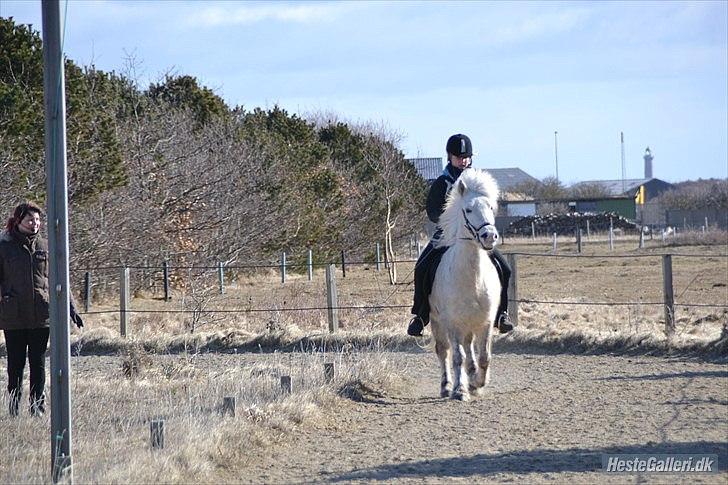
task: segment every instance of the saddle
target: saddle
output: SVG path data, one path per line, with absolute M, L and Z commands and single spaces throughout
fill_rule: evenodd
M 444 247 L 433 247 L 427 257 L 426 265 L 427 269 L 424 275 L 423 287 L 424 298 L 422 310 L 426 310 L 426 316 L 424 311 L 417 312 L 425 323 L 429 323 L 429 297 L 433 286 L 436 273 L 442 257 L 449 248 L 449 246 Z M 495 267 L 498 274 L 499 280 L 503 285 L 504 273 L 502 267 L 492 253 L 488 254 Z

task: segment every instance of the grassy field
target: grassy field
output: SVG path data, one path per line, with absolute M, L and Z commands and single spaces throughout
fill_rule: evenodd
M 301 428 L 338 426 L 329 422 L 332 407 L 340 411 L 354 405 L 340 396 L 356 397 L 360 393 L 384 393 L 410 385 L 399 367 L 392 366 L 389 350 L 410 339 L 404 336 L 411 300 L 413 262 L 399 263 L 400 283 L 390 286 L 385 270 L 377 272 L 373 265 L 349 265 L 345 278 L 337 271 L 339 306 L 384 307 L 340 310 L 341 330 L 336 337 L 328 335 L 324 273 L 319 267 L 310 283 L 305 274 L 290 273 L 285 285 L 276 271 L 229 275 L 225 295 L 219 295 L 215 271 L 195 280 L 194 288 L 173 290 L 172 301 L 164 302 L 159 294 L 138 292 L 133 300 L 128 338 L 120 338 L 117 298 L 96 299 L 82 330 L 73 329 L 72 379 L 75 477 L 81 483 L 121 483 L 238 481 L 241 470 Z M 659 247 L 651 243 L 638 252 L 635 240 L 620 242 L 612 253 L 626 258 L 550 258 L 551 241 L 508 241 L 502 251 L 518 253 L 519 299 L 565 301 L 572 304 L 520 303 L 520 328 L 502 342 L 525 340 L 531 334 L 557 339 L 579 332 L 594 335 L 663 335 L 664 314 L 661 306 L 650 305 L 662 299 L 661 253 L 680 253 L 673 260 L 676 303 L 728 304 L 728 261 L 726 244 Z M 40 483 L 49 481 L 50 459 L 48 451 L 49 416 L 37 420 L 25 412 L 16 420 L 0 412 L 0 425 L 6 431 L 0 444 L 0 476 L 5 483 Z M 725 308 L 677 308 L 678 340 L 707 342 L 717 339 L 728 320 Z M 164 417 L 168 431 L 164 453 L 149 450 L 149 420 Z M 238 408 L 235 417 L 224 417 L 219 413 L 224 396 L 235 396 Z M 608 254 L 604 242 L 585 241 L 584 256 Z M 334 361 L 338 370 L 334 382 L 323 381 L 323 362 Z M 291 375 L 296 392 L 291 396 L 281 391 L 280 376 Z M 284 344 L 298 345 L 297 352 L 270 352 Z M 574 248 L 562 244 L 558 254 L 574 254 Z M 227 312 L 190 313 L 195 308 Z M 7 395 L 1 393 L 0 406 L 7 408 Z M 636 302 L 629 306 L 594 303 Z M 207 354 L 212 349 L 224 354 Z

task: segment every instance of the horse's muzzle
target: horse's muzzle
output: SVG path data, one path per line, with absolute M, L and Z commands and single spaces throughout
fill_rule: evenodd
M 497 243 L 499 236 L 497 229 L 493 225 L 489 225 L 484 228 L 483 233 L 478 235 L 478 239 L 483 249 L 488 250 L 492 250 Z

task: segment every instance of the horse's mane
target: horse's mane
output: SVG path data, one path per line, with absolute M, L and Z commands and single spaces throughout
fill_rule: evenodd
M 466 169 L 460 176 L 453 185 L 447 197 L 443 214 L 440 216 L 438 224 L 443 232 L 437 246 L 448 246 L 453 244 L 457 236 L 458 225 L 462 225 L 461 202 L 466 197 L 474 197 L 485 196 L 494 213 L 497 213 L 497 203 L 499 195 L 499 190 L 495 180 L 487 171 L 476 169 Z M 461 195 L 461 183 L 464 189 Z

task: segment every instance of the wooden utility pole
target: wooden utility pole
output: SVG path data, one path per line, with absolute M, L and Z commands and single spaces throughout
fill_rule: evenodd
M 51 361 L 51 464 L 52 483 L 73 483 L 72 454 L 70 377 L 69 312 L 68 227 L 67 167 L 66 150 L 65 94 L 63 55 L 61 48 L 61 25 L 59 0 L 42 0 L 42 24 L 45 121 L 45 148 L 47 187 L 47 204 L 49 259 L 49 298 Z

